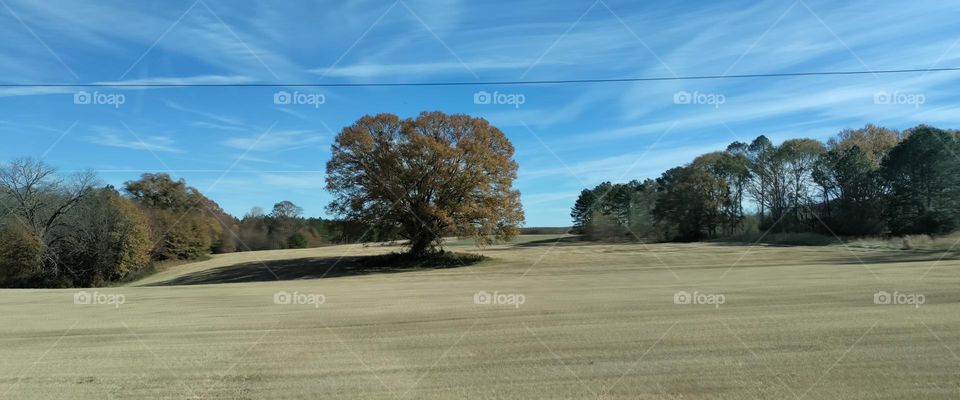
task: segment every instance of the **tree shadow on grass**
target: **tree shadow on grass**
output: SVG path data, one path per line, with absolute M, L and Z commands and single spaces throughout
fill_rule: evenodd
M 569 236 L 565 236 L 558 238 L 551 238 L 524 242 L 512 244 L 510 247 L 536 247 L 551 246 L 563 244 L 591 244 L 592 242 L 584 240 L 580 235 L 571 235 Z
M 941 250 L 880 250 L 870 253 L 857 253 L 856 256 L 853 255 L 837 257 L 834 262 L 837 264 L 858 264 L 862 263 L 871 264 L 926 262 L 953 261 L 960 260 L 960 252 L 953 252 L 947 253 Z
M 374 274 L 407 272 L 468 266 L 484 261 L 486 257 L 474 254 L 446 252 L 426 259 L 413 259 L 404 254 L 391 253 L 383 255 L 343 257 L 313 257 L 293 259 L 249 262 L 195 272 L 164 281 L 151 284 L 145 286 L 171 286 L 233 283 L 317 279 Z

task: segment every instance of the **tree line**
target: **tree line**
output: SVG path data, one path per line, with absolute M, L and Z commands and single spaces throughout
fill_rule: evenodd
M 312 247 L 328 243 L 355 242 L 361 240 L 390 240 L 396 235 L 382 228 L 354 222 L 302 217 L 303 210 L 290 201 L 280 201 L 268 212 L 256 207 L 240 219 L 228 214 L 215 202 L 181 179 L 175 180 L 165 173 L 148 173 L 117 188 L 102 184 L 92 172 L 63 176 L 54 168 L 38 160 L 18 159 L 0 167 L 0 287 L 51 287 L 100 286 L 131 277 L 159 262 L 198 259 L 212 253 Z
M 960 132 L 922 125 L 903 131 L 868 125 L 859 129 L 845 129 L 825 143 L 814 139 L 789 139 L 778 145 L 761 135 L 749 143 L 734 142 L 724 150 L 701 155 L 688 164 L 667 170 L 659 178 L 619 183 L 605 182 L 591 189 L 584 189 L 574 204 L 571 214 L 575 228 L 591 239 L 626 239 L 694 241 L 757 232 L 809 232 L 842 236 L 900 235 L 915 234 L 943 235 L 956 230 L 960 218 Z

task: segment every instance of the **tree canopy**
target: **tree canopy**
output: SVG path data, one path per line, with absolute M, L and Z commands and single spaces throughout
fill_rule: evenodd
M 391 114 L 366 115 L 338 133 L 332 148 L 332 156 L 327 165 L 327 187 L 335 197 L 327 209 L 350 220 L 397 226 L 401 236 L 409 240 L 410 254 L 422 257 L 438 249 L 444 234 L 475 238 L 481 243 L 515 236 L 524 220 L 519 192 L 511 186 L 517 175 L 517 163 L 513 160 L 514 148 L 503 133 L 483 119 L 460 114 L 448 115 L 441 112 L 423 112 L 417 118 L 403 119 Z
M 749 228 L 767 232 L 814 232 L 832 235 L 943 234 L 953 231 L 960 225 L 960 139 L 956 132 L 921 125 L 902 133 L 872 124 L 859 129 L 845 129 L 825 143 L 809 138 L 789 139 L 777 145 L 762 134 L 750 143 L 734 142 L 725 151 L 704 154 L 688 164 L 665 171 L 652 185 L 602 183 L 592 189 L 584 189 L 574 205 L 571 214 L 574 226 L 592 238 L 599 227 L 607 233 L 625 229 L 631 237 L 651 237 L 668 240 L 694 240 L 745 233 Z M 640 195 L 655 202 L 652 209 L 634 208 L 633 199 Z M 622 218 L 626 209 L 632 219 Z M 745 211 L 745 202 L 753 212 Z

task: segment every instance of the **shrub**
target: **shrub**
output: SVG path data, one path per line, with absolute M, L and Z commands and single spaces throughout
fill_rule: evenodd
M 185 214 L 169 210 L 155 209 L 145 210 L 149 218 L 152 236 L 158 240 L 152 251 L 154 260 L 187 260 L 201 257 L 209 253 L 213 242 L 204 217 L 199 211 L 190 211 Z
M 289 237 L 287 242 L 288 248 L 294 249 L 307 248 L 309 244 L 306 237 L 300 233 L 295 233 Z
M 16 287 L 33 286 L 41 268 L 43 251 L 42 244 L 18 224 L 7 226 L 0 226 L 0 287 Z
M 615 241 L 620 241 L 630 239 L 629 231 L 623 226 L 611 215 L 604 215 L 596 211 L 593 217 L 588 221 L 584 227 L 585 236 L 590 240 Z

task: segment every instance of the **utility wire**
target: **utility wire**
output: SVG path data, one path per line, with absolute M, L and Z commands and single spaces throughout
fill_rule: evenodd
M 14 88 L 19 87 L 42 87 L 65 88 L 88 87 L 122 88 L 177 87 L 394 87 L 417 86 L 477 86 L 506 85 L 547 85 L 570 84 L 615 83 L 662 81 L 706 80 L 818 76 L 874 75 L 883 74 L 921 73 L 960 71 L 960 67 L 947 67 L 943 68 L 927 68 L 860 71 L 834 71 L 779 73 L 745 74 L 737 75 L 704 75 L 660 77 L 614 78 L 551 80 L 510 81 L 460 81 L 438 82 L 402 82 L 398 83 L 380 82 L 332 83 L 307 82 L 303 83 L 199 83 L 195 84 L 151 83 L 96 83 L 74 84 L 32 84 L 0 83 L 0 87 Z

